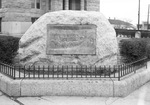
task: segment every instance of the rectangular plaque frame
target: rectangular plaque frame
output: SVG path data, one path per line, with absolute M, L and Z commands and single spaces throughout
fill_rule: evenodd
M 47 27 L 47 39 L 46 54 L 49 55 L 83 55 L 95 55 L 96 53 L 96 32 L 97 26 L 92 24 L 88 25 L 74 25 L 62 24 L 56 25 L 48 24 Z

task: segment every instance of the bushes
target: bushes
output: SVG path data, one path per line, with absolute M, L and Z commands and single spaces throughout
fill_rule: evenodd
M 150 58 L 150 44 L 148 44 L 146 48 L 147 51 L 146 54 L 149 60 Z
M 150 38 L 138 38 L 140 39 L 135 38 L 133 39 L 124 39 L 120 41 L 120 46 L 119 44 L 120 49 L 120 53 L 123 58 L 125 58 L 124 61 L 126 63 L 134 61 L 142 58 L 148 56 L 146 57 L 150 58 Z M 17 53 L 17 51 L 19 47 L 19 42 L 20 38 L 16 38 L 11 36 L 0 36 L 0 61 L 6 62 L 9 63 L 13 63 L 13 60 Z
M 19 45 L 19 38 L 17 38 L 10 36 L 0 36 L 0 61 L 4 62 L 11 63 L 13 62 L 13 58 L 16 56 Z
M 150 44 L 150 39 L 148 38 L 146 39 L 142 38 L 144 39 L 140 39 L 134 38 L 136 39 L 125 39 L 121 40 L 120 45 L 120 52 L 121 56 L 125 57 L 124 58 L 124 62 L 126 63 L 138 60 L 139 59 L 143 58 L 147 56 L 150 56 L 150 46 L 149 42 Z

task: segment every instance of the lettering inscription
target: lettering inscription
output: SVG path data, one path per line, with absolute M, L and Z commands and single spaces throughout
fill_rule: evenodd
M 63 54 L 96 54 L 96 28 L 98 28 L 94 25 L 52 25 L 48 24 L 47 27 L 47 47 L 46 52 L 48 55 Z

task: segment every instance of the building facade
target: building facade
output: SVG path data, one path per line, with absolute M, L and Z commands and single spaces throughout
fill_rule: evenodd
M 150 31 L 150 24 L 147 23 L 149 22 L 143 21 L 142 24 L 139 25 L 139 29 L 142 30 L 146 30 Z M 138 28 L 138 25 L 137 26 Z
M 62 10 L 76 10 L 95 11 L 99 11 L 99 6 L 100 0 L 0 0 L 0 31 L 2 34 L 15 35 L 20 35 L 24 34 L 27 29 L 31 26 L 34 21 L 47 12 L 57 11 Z

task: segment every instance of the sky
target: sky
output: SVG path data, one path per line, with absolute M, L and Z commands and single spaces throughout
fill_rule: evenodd
M 127 21 L 135 25 L 138 23 L 138 10 L 139 0 L 100 0 L 100 12 L 107 18 L 109 18 L 114 19 L 114 18 Z M 148 9 L 148 4 L 150 4 L 150 0 L 140 0 L 140 23 L 144 22 L 142 21 L 147 21 Z

